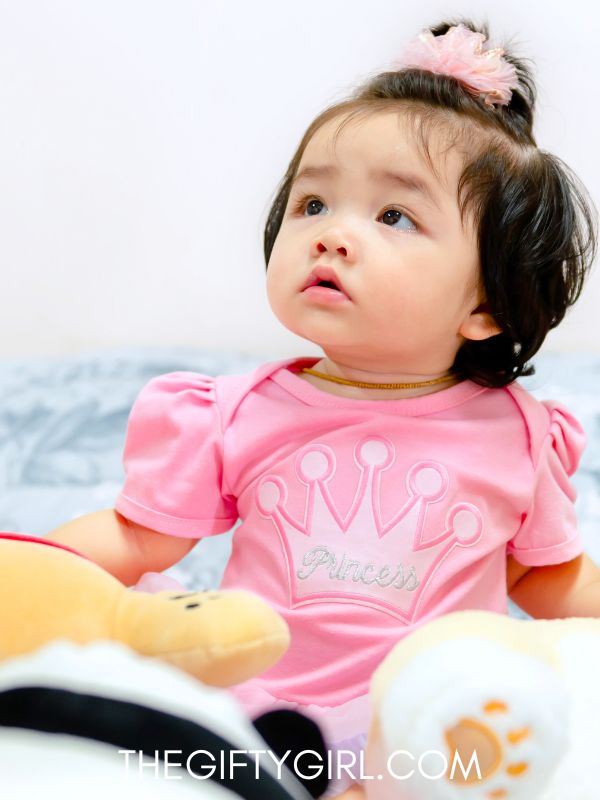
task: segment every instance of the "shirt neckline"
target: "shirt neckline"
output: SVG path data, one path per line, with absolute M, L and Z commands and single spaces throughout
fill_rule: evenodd
M 409 416 L 416 416 L 438 412 L 460 404 L 488 389 L 468 380 L 464 380 L 446 389 L 433 393 L 416 397 L 391 400 L 362 400 L 338 396 L 321 390 L 296 374 L 304 367 L 310 367 L 319 361 L 322 357 L 301 357 L 287 360 L 270 375 L 271 379 L 290 393 L 308 405 L 320 407 L 371 410 L 378 413 L 391 413 Z

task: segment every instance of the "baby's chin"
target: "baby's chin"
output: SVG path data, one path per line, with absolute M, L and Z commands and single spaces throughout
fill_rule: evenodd
M 269 304 L 274 316 L 283 327 L 291 333 L 305 340 L 321 346 L 332 338 L 331 321 L 317 316 L 312 309 L 294 309 L 286 302 L 274 300 L 272 303 L 269 297 Z

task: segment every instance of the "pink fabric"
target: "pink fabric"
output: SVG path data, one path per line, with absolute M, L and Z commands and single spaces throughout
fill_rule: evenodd
M 370 699 L 368 694 L 363 694 L 341 704 L 332 706 L 313 704 L 303 704 L 274 697 L 267 691 L 251 680 L 233 687 L 229 690 L 245 708 L 249 716 L 253 719 L 266 712 L 278 709 L 298 710 L 318 723 L 325 739 L 329 745 L 339 744 L 342 738 L 352 738 L 364 735 L 370 715 Z
M 395 69 L 413 67 L 454 77 L 476 92 L 485 94 L 487 105 L 505 105 L 509 103 L 512 95 L 512 89 L 518 88 L 518 78 L 516 70 L 512 63 L 503 58 L 505 51 L 502 47 L 482 49 L 487 38 L 482 34 L 471 30 L 460 24 L 449 28 L 445 35 L 436 36 L 429 30 L 424 31 L 406 45 L 400 57 L 393 65 Z
M 177 591 L 186 592 L 187 590 L 175 579 L 162 573 L 148 572 L 142 575 L 136 584 L 132 587 L 134 591 L 144 592 L 152 594 L 164 591 Z
M 211 377 L 190 373 L 173 373 L 156 378 L 140 393 L 131 414 L 125 451 L 126 481 L 116 509 L 136 522 L 166 534 L 201 538 L 226 531 L 241 517 L 222 585 L 254 591 L 270 602 L 290 624 L 293 645 L 279 664 L 240 690 L 246 698 L 267 696 L 303 705 L 340 706 L 366 694 L 373 671 L 397 641 L 423 622 L 458 609 L 483 609 L 506 613 L 506 552 L 527 565 L 555 564 L 574 558 L 583 551 L 574 513 L 575 492 L 569 481 L 585 445 L 582 429 L 570 413 L 558 403 L 539 402 L 517 383 L 503 389 L 486 389 L 468 381 L 422 397 L 391 401 L 355 400 L 325 393 L 292 372 L 318 358 L 273 361 L 246 375 Z M 351 734 L 340 728 L 338 739 Z
M 0 539 L 4 539 L 29 542 L 57 548 L 64 550 L 87 560 L 87 556 L 65 545 L 46 539 L 35 537 L 28 534 L 24 534 L 11 532 L 0 532 Z

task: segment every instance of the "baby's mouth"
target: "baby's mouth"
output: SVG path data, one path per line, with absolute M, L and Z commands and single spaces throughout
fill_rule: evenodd
M 349 299 L 351 299 L 345 290 L 335 271 L 330 267 L 323 265 L 313 269 L 301 291 L 305 291 L 314 287 L 318 287 L 339 293 Z
M 314 285 L 333 289 L 337 291 L 341 291 L 338 286 L 334 283 L 330 281 L 326 281 L 322 280 L 317 283 L 318 284 L 312 284 Z

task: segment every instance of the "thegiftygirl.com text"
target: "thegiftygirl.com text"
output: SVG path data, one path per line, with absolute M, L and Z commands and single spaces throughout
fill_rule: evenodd
M 465 781 L 482 778 L 476 751 L 472 753 L 468 763 L 464 763 L 459 753 L 455 752 L 451 762 L 443 751 L 429 750 L 417 756 L 405 750 L 396 750 L 388 756 L 385 767 L 386 774 L 369 774 L 365 767 L 364 751 L 357 753 L 349 750 L 328 751 L 326 758 L 314 750 L 295 752 L 289 750 L 280 756 L 268 749 L 224 750 L 215 753 L 201 749 L 189 753 L 179 750 L 156 750 L 153 754 L 137 750 L 120 750 L 127 770 L 162 779 L 181 780 L 185 773 L 195 780 L 207 780 L 234 781 L 242 771 L 249 771 L 258 781 L 262 770 L 274 771 L 279 780 L 285 767 L 303 781 L 316 779 L 326 771 L 329 779 L 341 779 L 344 775 L 355 781 L 382 780 L 386 778 L 400 781 L 409 780 L 417 773 L 425 779 L 436 780 L 443 778 Z

